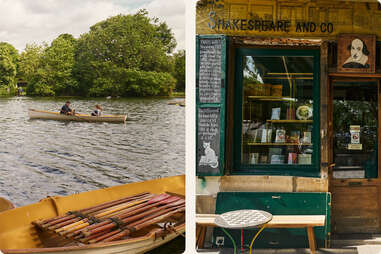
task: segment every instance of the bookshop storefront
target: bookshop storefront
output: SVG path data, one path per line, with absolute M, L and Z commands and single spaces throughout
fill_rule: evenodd
M 366 233 L 381 232 L 381 189 L 380 140 L 379 129 L 381 118 L 380 112 L 381 48 L 381 8 L 377 1 L 298 1 L 217 0 L 213 1 L 199 1 L 197 5 L 197 76 L 196 93 L 197 99 L 197 211 L 203 213 L 214 212 L 216 205 L 216 195 L 221 192 L 282 193 L 325 193 L 328 210 L 328 224 L 323 236 L 326 246 L 331 233 Z

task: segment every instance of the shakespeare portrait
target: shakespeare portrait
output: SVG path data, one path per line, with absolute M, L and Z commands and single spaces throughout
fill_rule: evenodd
M 343 34 L 338 36 L 337 52 L 338 59 L 337 64 L 337 68 L 339 72 L 357 73 L 375 73 L 376 55 L 376 39 L 375 35 Z
M 370 58 L 368 57 L 370 53 L 365 43 L 361 39 L 355 38 L 347 48 L 350 53 L 350 57 L 344 62 L 343 67 L 344 68 L 369 68 L 368 59 Z

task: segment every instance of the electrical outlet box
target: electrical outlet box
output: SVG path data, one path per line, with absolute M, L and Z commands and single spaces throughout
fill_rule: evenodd
M 224 237 L 220 236 L 219 236 L 217 237 L 216 238 L 216 245 L 219 247 L 224 246 Z

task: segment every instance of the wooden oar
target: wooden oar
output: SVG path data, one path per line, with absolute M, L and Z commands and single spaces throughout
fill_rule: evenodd
M 89 220 L 90 219 L 86 218 L 73 223 L 55 230 L 56 233 L 60 233 L 62 235 L 73 232 L 74 231 L 78 229 L 84 228 L 86 226 L 90 225 Z M 135 205 L 140 204 L 149 200 L 150 199 L 145 198 L 145 199 L 136 200 L 136 201 L 129 202 L 112 210 L 104 211 L 100 213 L 95 214 L 94 216 L 96 219 L 101 218 L 106 216 L 114 211 L 120 210 L 123 208 L 131 207 Z
M 182 207 L 176 207 L 175 208 L 169 209 L 155 213 L 155 214 L 136 222 L 129 224 L 127 227 L 131 228 L 129 229 L 124 229 L 126 230 L 118 229 L 113 231 L 107 234 L 101 236 L 97 238 L 91 240 L 86 242 L 90 243 L 102 242 L 107 239 L 111 241 L 114 240 L 119 239 L 125 236 L 128 236 L 129 234 L 146 226 L 156 223 L 157 222 L 151 220 L 156 217 L 167 213 L 176 208 L 175 212 L 176 211 Z M 160 220 L 162 220 L 162 217 L 160 217 Z
M 162 194 L 152 198 L 144 198 L 133 201 L 128 202 L 123 204 L 106 209 L 106 211 L 102 210 L 103 211 L 92 216 L 97 219 L 99 218 L 103 218 L 109 215 L 117 212 L 126 208 L 133 207 L 144 202 L 149 201 L 146 203 L 151 203 L 156 201 L 159 202 L 171 195 L 166 194 Z M 90 219 L 85 218 L 60 228 L 56 229 L 55 232 L 60 234 L 63 235 L 69 234 L 72 236 L 75 231 L 85 228 L 90 225 L 89 220 Z
M 135 226 L 133 225 L 136 230 L 138 230 L 152 224 L 157 223 L 177 213 L 185 211 L 185 206 L 184 206 L 175 210 L 171 209 L 166 210 L 152 216 L 153 220 L 142 223 Z M 131 231 L 127 229 L 125 229 L 119 233 L 107 238 L 103 238 L 105 239 L 99 241 L 103 242 L 109 242 L 121 239 L 122 238 L 129 235 Z M 92 243 L 91 240 L 90 243 Z
M 99 206 L 95 209 L 90 209 L 86 211 L 92 211 L 94 212 L 88 213 L 81 213 L 87 216 L 92 216 L 94 217 L 93 213 L 99 213 L 107 210 L 113 207 L 123 205 L 129 204 L 133 204 L 137 201 L 144 200 L 148 200 L 152 196 L 150 195 L 145 195 L 147 196 L 142 196 L 135 199 L 131 199 L 126 201 L 123 202 L 125 203 L 115 205 L 110 207 L 106 207 L 113 204 L 111 204 L 111 203 L 106 206 Z M 59 223 L 50 223 L 54 225 L 46 227 L 50 230 L 53 230 L 66 226 L 84 219 L 83 217 L 79 217 L 75 214 L 72 215 L 66 218 L 66 220 L 60 219 L 59 221 L 63 220 Z M 45 224 L 42 227 L 46 228 Z M 70 219 L 70 218 L 74 216 L 74 218 Z M 97 210 L 99 211 L 94 211 Z
M 139 215 L 132 217 L 134 218 L 129 218 L 125 220 L 122 220 L 123 223 L 128 223 L 134 221 L 136 221 L 127 225 L 125 226 L 127 227 L 128 234 L 134 231 L 130 228 L 134 227 L 135 230 L 137 230 L 140 228 L 136 228 L 135 225 L 139 225 L 160 215 L 167 213 L 172 210 L 180 208 L 185 206 L 185 201 L 182 200 L 181 202 L 174 202 L 177 204 L 169 204 L 165 206 L 155 209 L 149 211 L 144 214 L 143 216 Z M 107 238 L 109 236 L 104 235 L 104 236 L 99 237 L 88 242 L 90 243 L 94 243 L 100 241 Z M 100 227 L 99 229 L 91 231 L 89 235 L 100 232 Z M 121 229 L 117 229 L 112 232 L 117 231 L 115 232 L 119 233 L 123 231 Z M 104 226 L 101 230 L 106 230 L 111 229 L 108 227 Z M 145 216 L 147 215 L 151 215 L 139 220 L 135 220 Z M 111 228 L 115 226 L 116 225 L 111 225 L 112 227 Z
M 100 211 L 104 209 L 108 208 L 121 203 L 139 199 L 140 198 L 149 197 L 147 196 L 152 196 L 152 194 L 146 193 L 142 193 L 136 195 L 108 202 L 92 207 L 80 210 L 79 212 L 85 214 L 90 214 L 94 212 Z M 67 214 L 65 215 L 59 216 L 52 219 L 45 220 L 43 221 L 39 221 L 33 222 L 33 224 L 39 226 L 40 228 L 44 228 L 48 227 L 73 219 L 77 217 L 75 214 Z
M 117 212 L 109 215 L 109 218 L 120 219 L 122 219 L 135 214 L 146 210 L 152 207 L 165 204 L 179 200 L 182 198 L 175 196 L 170 196 L 168 199 L 168 194 L 163 194 L 161 195 L 156 197 L 145 203 L 134 206 Z M 96 228 L 112 223 L 113 222 L 109 219 L 105 219 L 103 222 L 97 223 L 84 227 L 84 229 L 78 229 L 73 232 L 68 234 L 67 237 L 74 237 L 77 239 L 81 238 L 81 236 L 77 235 L 83 232 L 81 231 L 89 231 Z
M 144 217 L 153 213 L 167 208 L 170 207 L 181 205 L 185 203 L 185 201 L 176 197 L 177 199 L 162 206 L 155 209 L 152 209 L 145 212 L 141 212 L 155 206 L 155 204 L 150 205 L 152 206 L 143 207 L 137 210 L 122 215 L 116 218 L 122 221 L 120 222 L 127 223 L 128 223 Z M 116 223 L 110 220 L 107 220 L 107 221 L 100 223 L 95 224 L 91 229 L 84 229 L 81 233 L 86 237 L 91 235 L 105 230 L 114 228 L 116 225 Z M 131 217 L 130 218 L 131 215 L 136 215 Z

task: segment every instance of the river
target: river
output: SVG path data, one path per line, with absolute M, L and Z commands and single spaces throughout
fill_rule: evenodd
M 90 113 L 94 108 L 94 104 L 100 104 L 104 109 L 104 114 L 128 114 L 129 121 L 123 124 L 76 122 L 63 122 L 47 120 L 29 120 L 27 112 L 29 108 L 58 111 L 67 99 L 15 97 L 0 99 L 0 131 L 0 195 L 12 201 L 17 207 L 36 202 L 47 196 L 66 195 L 106 187 L 161 177 L 172 176 L 184 173 L 185 154 L 185 108 L 167 104 L 171 99 L 86 99 L 70 98 L 72 108 L 81 113 Z

